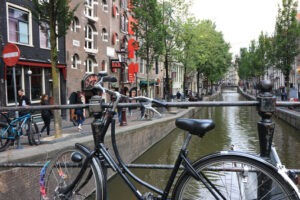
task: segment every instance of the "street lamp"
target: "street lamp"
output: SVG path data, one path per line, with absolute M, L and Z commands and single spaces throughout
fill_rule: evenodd
M 126 63 L 127 65 L 125 54 L 126 56 L 129 52 L 124 49 L 119 50 L 121 51 L 116 51 L 116 52 L 118 55 L 119 61 L 121 64 L 121 81 L 120 79 L 121 85 L 121 94 L 126 95 L 124 86 L 125 76 L 125 71 Z M 127 125 L 126 114 L 126 108 L 122 108 L 121 113 L 121 119 L 120 126 L 125 126 Z M 127 101 L 123 98 L 122 102 L 123 102 Z

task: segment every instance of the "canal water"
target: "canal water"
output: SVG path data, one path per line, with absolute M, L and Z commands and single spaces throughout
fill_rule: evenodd
M 233 144 L 236 150 L 255 154 L 259 154 L 259 144 L 257 132 L 257 122 L 260 120 L 255 107 L 217 107 L 215 108 L 201 108 L 194 118 L 203 119 L 213 119 L 216 125 L 215 129 L 207 133 L 205 137 L 202 139 L 194 135 L 189 146 L 189 157 L 192 161 L 206 154 L 217 151 L 229 150 Z M 288 168 L 300 168 L 300 131 L 293 128 L 284 122 L 273 118 L 276 124 L 274 138 L 274 144 L 281 160 Z M 157 164 L 173 164 L 177 156 L 186 136 L 186 132 L 176 129 L 164 139 L 150 149 L 134 162 L 136 163 Z M 132 171 L 141 178 L 162 190 L 165 186 L 170 174 L 170 170 L 158 170 L 136 169 Z M 109 200 L 134 200 L 136 199 L 118 175 L 110 179 L 108 186 Z M 217 101 L 242 101 L 247 100 L 233 89 L 227 89 L 218 97 Z M 143 193 L 149 190 L 138 185 L 137 188 Z

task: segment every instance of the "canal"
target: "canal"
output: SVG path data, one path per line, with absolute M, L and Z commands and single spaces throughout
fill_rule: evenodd
M 213 119 L 216 125 L 215 129 L 211 131 L 202 139 L 196 136 L 193 137 L 189 146 L 189 157 L 193 160 L 199 157 L 212 152 L 224 150 L 229 150 L 233 144 L 236 150 L 257 154 L 259 153 L 259 143 L 257 133 L 257 122 L 261 119 L 258 115 L 255 107 L 219 107 L 215 108 L 202 108 L 193 118 L 206 119 Z M 293 128 L 284 122 L 273 118 L 276 124 L 274 138 L 274 144 L 280 157 L 282 162 L 289 168 L 300 168 L 300 131 Z M 159 164 L 173 164 L 184 141 L 186 135 L 183 131 L 176 129 L 164 139 L 150 149 L 134 162 L 136 163 Z M 136 199 L 123 182 L 119 176 L 114 176 L 109 182 L 108 186 L 109 200 L 132 200 Z M 153 170 L 137 169 L 133 172 L 143 179 L 161 189 L 163 189 L 170 174 L 170 170 Z M 247 100 L 233 89 L 227 89 L 218 97 L 217 101 L 242 101 Z M 138 189 L 142 192 L 149 191 L 138 185 Z

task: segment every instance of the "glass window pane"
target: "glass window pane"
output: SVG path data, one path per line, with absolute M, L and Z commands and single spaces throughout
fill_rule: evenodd
M 9 41 L 14 42 L 18 42 L 18 31 L 17 33 L 18 27 L 18 23 L 17 21 L 13 19 L 9 19 Z
M 29 44 L 28 31 L 28 24 L 23 22 L 20 22 L 19 20 L 19 42 L 27 44 Z
M 13 72 L 12 67 L 7 67 L 7 90 L 6 94 L 7 94 L 8 103 L 13 103 L 15 102 L 14 95 L 14 87 L 13 76 Z M 16 90 L 20 89 L 22 88 L 21 81 L 21 69 L 22 68 L 18 67 L 16 69 Z
M 42 79 L 42 72 L 41 68 L 35 67 L 30 68 L 31 72 L 32 70 L 31 81 L 31 97 L 32 101 L 39 100 L 40 100 L 42 93 L 42 84 L 43 86 Z

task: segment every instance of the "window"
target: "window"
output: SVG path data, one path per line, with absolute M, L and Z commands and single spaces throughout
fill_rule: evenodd
M 72 58 L 72 63 L 71 68 L 76 69 L 80 68 L 78 67 L 79 63 L 79 56 L 76 54 L 74 54 Z
M 77 17 L 74 17 L 74 21 L 73 19 L 71 26 L 71 31 L 75 32 L 79 31 L 77 30 L 79 25 L 79 21 Z
M 89 17 L 93 17 L 94 16 L 93 5 L 93 0 L 85 0 L 86 4 L 85 11 L 85 15 Z
M 31 101 L 36 101 L 40 100 L 43 90 L 42 92 L 43 87 L 42 78 L 42 69 L 38 67 L 31 67 L 30 69 L 32 72 L 32 74 L 30 78 L 31 79 L 30 84 L 31 82 Z
M 102 30 L 102 39 L 104 42 L 108 42 L 108 33 L 104 27 Z
M 50 32 L 49 28 L 46 27 L 48 26 L 43 25 L 44 28 L 40 28 L 40 47 L 43 48 L 50 48 Z
M 103 7 L 103 11 L 106 12 L 108 12 L 108 5 L 106 0 L 102 0 Z
M 9 41 L 12 42 L 24 44 L 31 44 L 30 31 L 30 23 L 29 19 L 31 18 L 31 14 L 30 13 L 23 10 L 14 8 L 10 6 L 8 8 L 8 19 Z
M 94 39 L 93 30 L 91 26 L 87 25 L 85 28 L 85 48 L 90 49 L 94 49 Z
M 88 58 L 85 63 L 86 67 L 86 73 L 93 73 L 94 69 L 93 71 L 93 60 L 89 58 Z
M 106 63 L 104 59 L 101 64 L 101 71 L 106 71 Z
M 127 32 L 128 26 L 128 21 L 125 14 L 126 13 L 122 14 L 121 19 L 121 31 L 125 33 Z
M 142 59 L 140 59 L 139 71 L 140 73 L 144 73 L 144 60 Z
M 12 67 L 7 67 L 7 73 L 6 71 L 7 79 L 7 103 L 13 103 L 15 102 L 14 95 L 14 87 L 13 76 L 13 72 Z M 22 69 L 21 67 L 17 67 L 15 68 L 16 72 L 16 88 L 17 90 L 22 88 Z

